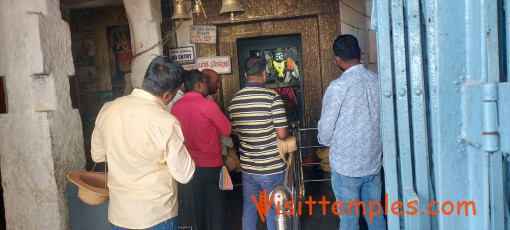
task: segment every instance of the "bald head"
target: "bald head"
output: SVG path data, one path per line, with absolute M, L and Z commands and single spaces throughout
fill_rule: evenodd
M 203 75 L 208 79 L 209 93 L 211 95 L 215 94 L 217 91 L 219 87 L 219 75 L 214 70 L 210 69 L 203 69 L 202 72 Z

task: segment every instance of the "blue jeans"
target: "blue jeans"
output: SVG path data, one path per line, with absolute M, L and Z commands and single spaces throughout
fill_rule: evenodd
M 381 192 L 382 188 L 381 171 L 377 174 L 360 177 L 350 177 L 344 176 L 332 170 L 331 180 L 332 178 L 332 185 L 335 195 L 337 201 L 341 201 L 344 205 L 338 211 L 344 211 L 344 213 L 340 215 L 340 230 L 359 230 L 359 217 L 356 212 L 359 206 L 357 205 L 351 205 L 350 214 L 347 209 L 349 202 L 360 201 L 360 196 L 366 208 L 365 212 L 361 206 L 358 214 L 362 213 L 367 221 L 367 224 L 370 230 L 382 230 L 386 229 L 386 222 L 384 218 L 384 204 L 380 202 L 381 200 Z M 380 214 L 376 215 L 372 215 L 372 222 L 369 221 L 369 215 L 370 211 L 369 208 L 375 213 L 379 208 Z M 375 200 L 382 206 L 371 205 Z
M 173 217 L 156 225 L 149 228 L 146 228 L 146 230 L 177 230 L 178 225 L 177 221 L 177 217 Z M 116 226 L 112 224 L 112 230 L 128 230 L 128 229 Z
M 256 228 L 258 217 L 258 213 L 254 202 L 252 199 L 252 195 L 256 197 L 257 201 L 259 200 L 259 194 L 261 189 L 265 190 L 268 196 L 272 189 L 278 185 L 283 185 L 285 176 L 284 172 L 278 174 L 270 175 L 265 176 L 242 173 L 243 199 L 244 200 L 242 222 L 242 230 L 256 230 Z M 266 216 L 267 230 L 275 230 L 274 221 L 275 211 L 272 207 Z

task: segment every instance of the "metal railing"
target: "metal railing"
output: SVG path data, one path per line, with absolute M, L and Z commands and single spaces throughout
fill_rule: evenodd
M 303 150 L 322 148 L 326 146 L 320 145 L 305 145 L 308 143 L 303 143 L 302 134 L 308 132 L 313 131 L 317 131 L 317 127 L 306 127 L 300 128 L 299 125 L 292 125 L 291 127 L 296 138 L 298 147 L 298 152 L 299 158 L 298 156 L 299 163 L 295 167 L 299 168 L 294 171 L 298 171 L 300 180 L 299 181 L 300 194 L 303 198 L 305 195 L 305 188 L 304 183 L 309 182 L 316 182 L 329 181 L 332 179 L 309 179 L 305 180 L 303 170 L 303 166 L 312 166 L 317 165 L 322 166 L 323 164 L 322 162 L 312 163 L 303 163 Z
M 318 165 L 322 165 L 322 163 L 303 163 L 303 149 L 320 148 L 325 147 L 321 145 L 311 145 L 309 146 L 304 144 L 302 138 L 302 133 L 310 131 L 316 131 L 318 128 L 310 127 L 299 128 L 299 123 L 295 122 L 290 124 L 291 131 L 296 138 L 298 150 L 297 153 L 290 153 L 287 160 L 287 169 L 285 175 L 284 185 L 289 189 L 292 195 L 292 199 L 294 200 L 294 207 L 299 201 L 303 201 L 305 196 L 305 189 L 304 184 L 305 182 L 324 181 L 328 181 L 331 179 L 318 179 L 314 180 L 310 179 L 306 180 L 304 179 L 303 166 Z M 276 226 L 278 230 L 296 230 L 300 229 L 300 217 L 296 211 L 293 215 L 285 219 L 289 223 L 282 224 L 275 221 Z M 297 210 L 295 206 L 293 210 Z M 285 225 L 285 228 L 280 227 Z

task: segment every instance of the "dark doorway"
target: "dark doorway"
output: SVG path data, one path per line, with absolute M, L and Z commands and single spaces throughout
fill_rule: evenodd
M 6 94 L 4 81 L 4 77 L 0 76 L 0 113 L 7 113 L 7 107 Z
M 246 82 L 245 73 L 245 68 L 244 64 L 246 59 L 250 57 L 260 57 L 266 60 L 267 65 L 266 69 L 267 79 L 265 86 L 268 88 L 273 89 L 280 94 L 285 105 L 288 121 L 298 121 L 303 122 L 303 80 L 301 35 L 298 34 L 294 35 L 289 35 L 240 39 L 237 41 L 240 87 L 243 88 Z

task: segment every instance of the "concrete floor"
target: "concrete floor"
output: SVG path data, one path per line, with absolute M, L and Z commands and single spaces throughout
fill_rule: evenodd
M 312 214 L 310 217 L 308 210 L 308 205 L 303 204 L 303 212 L 301 218 L 301 230 L 315 230 L 319 229 L 324 230 L 334 230 L 339 228 L 339 217 L 331 213 L 331 206 L 326 206 L 326 215 L 322 214 L 322 205 L 313 205 Z M 235 187 L 233 191 L 227 191 L 227 230 L 241 230 L 242 208 L 242 200 L 241 173 L 232 173 L 231 176 L 234 183 L 240 185 Z M 309 182 L 305 184 L 305 191 L 307 198 L 310 194 L 315 201 L 322 200 L 322 196 L 325 196 L 326 200 L 331 201 L 335 200 L 330 181 L 323 181 L 321 182 Z M 305 169 L 305 175 L 311 179 L 330 179 L 330 173 L 324 172 L 317 168 Z M 257 227 L 257 230 L 262 230 L 266 229 L 266 225 L 259 220 Z M 366 224 L 363 218 L 360 218 L 360 229 L 367 229 Z
M 78 189 L 76 185 L 68 182 L 67 189 L 67 195 L 69 199 L 70 214 L 72 229 L 111 229 L 110 225 L 107 219 L 107 213 L 108 201 L 98 206 L 93 206 L 87 205 L 79 200 L 77 196 Z M 241 224 L 243 203 L 242 195 L 241 178 L 241 173 L 231 173 L 232 181 L 239 186 L 235 186 L 233 191 L 226 191 L 227 221 L 227 230 L 242 230 Z M 301 218 L 301 230 L 333 230 L 338 229 L 339 223 L 339 218 L 331 213 L 330 206 L 327 209 L 326 215 L 322 215 L 322 205 L 314 205 L 312 210 L 313 214 L 311 217 L 308 213 L 308 206 L 303 204 L 303 212 Z M 305 191 L 307 196 L 311 195 L 314 200 L 319 201 L 323 196 L 330 201 L 334 201 L 334 197 L 330 181 L 324 181 L 322 182 L 310 182 L 305 184 Z M 191 210 L 188 204 L 180 203 L 180 213 L 179 218 L 180 226 L 188 226 L 193 225 L 193 213 L 190 213 L 190 220 L 187 220 L 184 214 Z M 330 173 L 325 173 L 317 169 L 307 169 L 304 174 L 311 179 L 330 179 Z M 257 230 L 262 230 L 266 229 L 266 225 L 259 220 L 258 226 Z M 360 229 L 367 229 L 364 219 L 360 217 Z M 181 191 L 180 196 L 186 196 L 186 194 L 191 194 L 190 191 Z M 184 229 L 192 229 L 190 228 L 181 228 Z
M 69 183 L 67 188 L 68 192 L 72 229 L 110 229 L 110 225 L 107 218 L 108 202 L 97 206 L 93 206 L 87 205 L 79 200 L 77 196 L 78 188 L 74 184 Z M 241 182 L 241 173 L 232 172 L 231 175 L 234 185 L 234 190 L 230 191 L 226 191 L 227 225 L 226 230 L 240 230 L 242 226 L 241 222 L 243 210 L 243 196 Z M 322 205 L 314 205 L 312 211 L 314 215 L 309 215 L 308 210 L 308 205 L 303 204 L 301 220 L 301 230 L 333 230 L 338 229 L 339 223 L 339 217 L 332 214 L 330 205 L 326 206 L 326 215 L 322 215 Z M 324 196 L 329 201 L 335 200 L 331 185 L 331 181 L 326 181 L 305 183 L 305 191 L 306 197 L 311 196 L 313 200 L 318 201 Z M 307 168 L 303 171 L 305 174 L 305 178 L 310 179 L 330 179 L 330 173 L 324 172 L 317 168 Z M 179 221 L 182 226 L 188 226 L 193 225 L 194 219 L 193 214 L 187 219 L 185 213 L 189 213 L 190 207 L 180 202 Z M 266 223 L 262 223 L 260 219 L 256 230 L 262 230 L 266 229 Z M 181 199 L 192 193 L 190 191 L 181 191 L 179 195 Z M 360 229 L 367 229 L 364 219 L 360 217 Z

